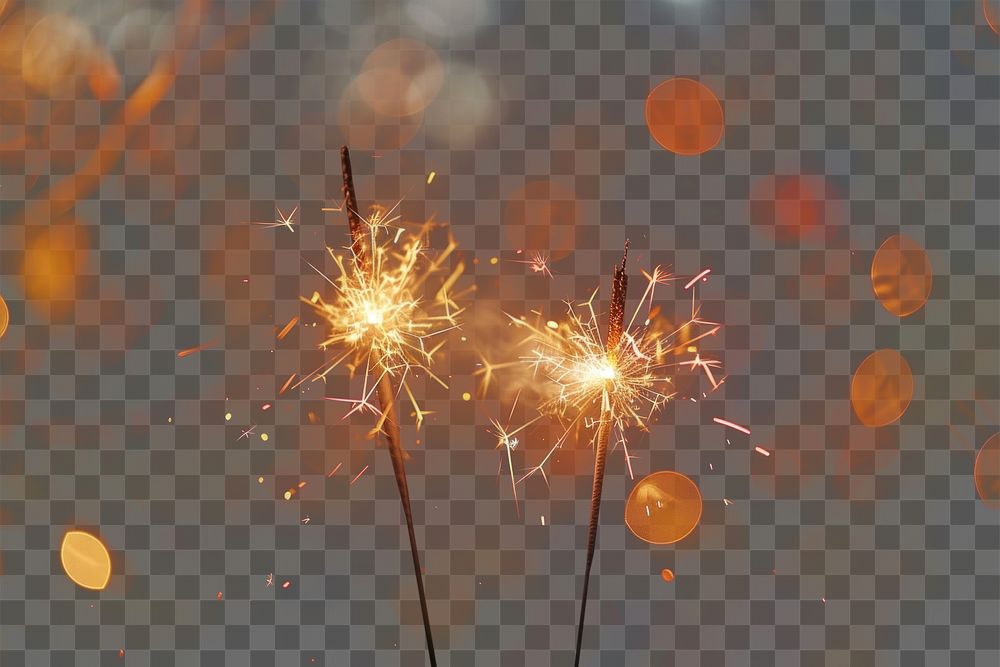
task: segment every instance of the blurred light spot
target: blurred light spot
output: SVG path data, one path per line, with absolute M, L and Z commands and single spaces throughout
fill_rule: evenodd
M 927 254 L 919 244 L 908 237 L 901 235 L 892 235 L 884 242 L 874 256 L 871 269 L 871 279 L 874 292 L 882 305 L 891 313 L 899 317 L 905 317 L 917 311 L 924 306 L 930 294 L 932 283 L 932 268 Z
M 71 17 L 60 14 L 48 14 L 41 17 L 30 29 L 25 38 L 21 54 L 21 73 L 25 83 L 37 91 L 50 96 L 71 92 L 77 80 L 91 60 L 94 43 L 92 33 L 87 25 Z
M 914 385 L 911 370 L 905 359 L 895 350 L 878 350 L 869 355 L 859 366 L 855 372 L 851 385 L 851 402 L 855 413 L 860 421 L 867 426 L 878 427 L 895 422 L 903 415 L 912 397 Z
M 985 504 L 992 508 L 1000 508 L 1000 433 L 996 433 L 985 442 L 977 455 L 974 470 L 974 480 L 978 494 Z
M 8 329 L 10 319 L 8 306 L 2 295 L 0 295 L 0 338 L 2 338 Z
M 1000 0 L 982 0 L 983 13 L 987 24 L 996 34 L 1000 35 Z
M 342 92 L 338 108 L 338 121 L 346 143 L 354 149 L 376 151 L 395 150 L 409 143 L 417 133 L 423 121 L 423 113 L 417 113 L 400 117 L 388 116 L 375 111 L 362 97 L 359 90 L 359 81 L 356 77 Z
M 24 256 L 23 272 L 26 297 L 30 300 L 42 300 L 51 301 L 62 300 L 69 301 L 74 298 L 76 277 L 79 266 L 77 258 L 77 240 L 76 225 L 63 223 L 47 227 L 28 242 Z
M 673 581 L 675 577 L 673 571 L 666 568 L 661 571 L 661 576 L 664 581 L 669 583 Z
M 637 538 L 652 544 L 669 544 L 677 542 L 690 534 L 699 523 L 702 512 L 702 497 L 696 484 L 685 475 L 672 471 L 660 471 L 649 475 L 637 483 L 626 501 L 625 514 L 625 523 Z
M 410 39 L 393 39 L 379 46 L 368 55 L 357 78 L 357 89 L 362 99 L 373 111 L 384 116 L 393 117 L 409 116 L 422 111 L 428 107 L 442 88 L 444 77 L 444 68 L 436 52 L 424 44 Z
M 226 421 L 230 421 L 232 418 L 232 414 L 230 413 L 226 413 L 225 415 L 225 419 Z
M 564 258 L 574 250 L 576 245 L 576 227 L 579 215 L 579 207 L 574 192 L 558 183 L 545 179 L 530 181 L 509 196 L 504 205 L 502 221 L 509 246 L 546 253 L 553 262 Z
M 101 590 L 105 588 L 110 578 L 111 570 L 111 563 L 110 556 L 106 548 L 97 537 L 81 531 L 73 530 L 66 533 L 62 542 L 60 550 L 60 558 L 64 571 L 73 582 L 82 587 L 94 590 Z
M 469 401 L 471 398 L 471 394 L 468 392 L 463 392 L 462 397 L 463 401 Z
M 435 100 L 428 108 L 426 113 L 428 133 L 449 147 L 456 148 L 472 147 L 475 143 L 476 136 L 482 128 L 495 123 L 498 119 L 498 105 L 491 89 L 476 69 L 466 65 L 453 63 L 447 67 L 443 86 L 440 93 Z
M 681 155 L 696 155 L 706 152 L 716 146 L 722 137 L 724 126 L 723 110 L 719 101 L 712 91 L 696 80 L 684 78 L 673 78 L 663 82 L 652 89 L 647 98 L 645 108 L 646 123 L 653 138 L 664 148 Z
M 260 439 L 265 442 L 269 440 L 269 437 L 267 433 L 261 433 L 260 435 Z
M 750 219 L 752 223 L 772 233 L 777 240 L 797 245 L 805 238 L 814 234 L 821 240 L 836 221 L 839 199 L 827 181 L 823 177 L 804 175 L 785 175 L 759 179 L 752 188 L 750 200 Z
M 405 11 L 417 26 L 430 35 L 443 38 L 469 33 L 477 29 L 490 17 L 490 6 L 486 0 L 408 0 Z

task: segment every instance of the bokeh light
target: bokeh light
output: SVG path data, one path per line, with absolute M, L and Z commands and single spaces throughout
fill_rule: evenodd
M 575 193 L 565 186 L 551 180 L 539 179 L 530 181 L 507 197 L 502 216 L 505 236 L 509 249 L 522 250 L 528 255 L 532 252 L 546 253 L 553 262 L 568 256 L 576 246 L 576 227 L 580 212 Z
M 930 294 L 932 283 L 932 268 L 926 252 L 917 242 L 903 235 L 892 235 L 884 242 L 874 256 L 871 269 L 871 278 L 873 290 L 883 307 L 891 313 L 899 317 L 905 317 L 917 311 L 924 306 Z
M 22 269 L 26 297 L 30 300 L 47 301 L 69 301 L 74 298 L 76 277 L 80 264 L 77 256 L 78 250 L 77 224 L 59 223 L 46 228 L 29 240 L 24 255 L 24 263 Z
M 477 134 L 484 128 L 495 124 L 500 116 L 496 96 L 477 69 L 460 63 L 452 63 L 446 68 L 444 83 L 440 93 L 426 112 L 428 133 L 445 146 L 455 149 L 474 147 Z
M 9 309 L 2 295 L 0 295 L 0 338 L 2 338 L 8 329 L 9 323 Z
M 423 122 L 423 114 L 419 113 L 398 117 L 381 114 L 372 108 L 360 94 L 358 79 L 354 79 L 342 92 L 338 109 L 338 122 L 346 143 L 357 150 L 385 151 L 398 149 L 407 144 L 415 137 Z
M 982 0 L 983 15 L 989 28 L 998 35 L 1000 35 L 1000 0 Z
M 491 14 L 491 3 L 486 0 L 409 0 L 406 5 L 406 12 L 415 25 L 431 36 L 445 38 L 472 32 L 482 26 Z
M 368 55 L 357 78 L 357 88 L 361 97 L 376 113 L 390 117 L 408 116 L 424 111 L 433 101 L 440 91 L 444 81 L 444 68 L 437 54 L 425 44 L 409 39 L 395 39 L 382 44 Z
M 60 550 L 60 559 L 66 575 L 75 583 L 84 588 L 95 590 L 101 590 L 105 588 L 110 578 L 111 572 L 111 560 L 107 548 L 94 536 L 83 531 L 73 530 L 66 533 L 62 542 Z
M 832 233 L 832 225 L 838 221 L 840 200 L 830 183 L 824 177 L 802 174 L 791 174 L 761 178 L 754 183 L 750 196 L 750 220 L 757 228 L 773 235 L 776 241 L 794 246 L 809 238 L 823 239 Z
M 663 82 L 652 89 L 647 98 L 645 108 L 646 123 L 653 138 L 664 148 L 681 155 L 695 155 L 703 153 L 715 147 L 721 139 L 724 131 L 724 119 L 722 106 L 713 92 L 698 81 L 686 78 L 673 78 Z
M 989 438 L 982 446 L 976 458 L 974 470 L 974 479 L 977 492 L 981 500 L 988 506 L 992 508 L 1000 508 L 1000 431 Z
M 636 484 L 626 501 L 625 514 L 625 523 L 636 537 L 652 544 L 669 544 L 677 542 L 690 534 L 699 523 L 702 512 L 702 497 L 696 484 L 685 475 L 672 471 L 659 471 L 649 475 Z
M 852 407 L 859 420 L 867 426 L 878 427 L 890 424 L 898 420 L 906 410 L 912 398 L 914 386 L 911 370 L 905 359 L 896 351 L 887 349 L 874 351 L 860 364 L 854 374 L 850 390 Z
M 661 572 L 661 577 L 665 582 L 669 583 L 673 581 L 675 577 L 673 571 L 665 567 Z
M 21 53 L 21 75 L 26 84 L 38 92 L 50 96 L 55 96 L 71 92 L 80 76 L 84 74 L 92 59 L 95 46 L 93 36 L 89 26 L 74 18 L 61 14 L 42 15 L 30 28 L 25 36 Z

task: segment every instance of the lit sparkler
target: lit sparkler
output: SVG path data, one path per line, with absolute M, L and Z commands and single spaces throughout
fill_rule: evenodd
M 625 431 L 633 427 L 645 430 L 656 413 L 677 394 L 669 370 L 685 366 L 704 371 L 715 390 L 722 383 L 711 373 L 720 363 L 701 356 L 694 343 L 719 331 L 719 324 L 701 319 L 693 300 L 690 320 L 672 331 L 660 323 L 652 305 L 655 288 L 674 279 L 658 267 L 650 273 L 642 272 L 647 280 L 646 288 L 632 317 L 626 322 L 627 275 L 625 271 L 628 249 L 627 243 L 622 263 L 615 271 L 607 334 L 603 338 L 594 304 L 597 291 L 582 305 L 569 305 L 568 321 L 531 324 L 526 319 L 511 317 L 515 324 L 529 330 L 527 341 L 534 349 L 524 360 L 547 378 L 554 388 L 554 395 L 541 403 L 540 412 L 555 416 L 566 425 L 566 429 L 540 463 L 523 476 L 522 481 L 537 471 L 544 475 L 544 466 L 579 426 L 596 430 L 591 441 L 596 449 L 585 574 L 576 647 L 576 664 L 579 665 L 590 576 L 594 557 L 608 446 L 613 434 L 616 445 L 621 445 L 630 476 L 634 476 Z M 686 353 L 695 353 L 694 361 L 676 362 L 671 358 Z
M 426 412 L 420 408 L 407 381 L 419 371 L 445 387 L 445 383 L 432 372 L 429 366 L 444 343 L 444 334 L 457 327 L 457 317 L 461 312 L 451 292 L 464 267 L 460 261 L 429 299 L 428 279 L 441 273 L 456 244 L 452 239 L 444 250 L 431 257 L 424 244 L 429 222 L 416 233 L 408 233 L 400 223 L 396 210 L 376 207 L 366 220 L 359 216 L 349 152 L 346 146 L 341 148 L 344 203 L 350 227 L 352 263 L 328 248 L 339 273 L 333 280 L 314 267 L 334 288 L 332 299 L 326 302 L 318 293 L 305 300 L 326 322 L 329 332 L 321 347 L 338 349 L 337 355 L 300 381 L 324 379 L 333 369 L 344 364 L 353 374 L 361 369 L 365 382 L 360 398 L 346 401 L 354 405 L 348 413 L 367 410 L 379 416 L 373 433 L 382 432 L 386 438 L 405 517 L 423 619 L 430 664 L 436 667 L 436 661 L 404 463 L 406 457 L 401 440 L 397 403 L 401 392 L 410 400 L 418 426 Z M 377 409 L 372 402 L 376 394 L 380 405 Z

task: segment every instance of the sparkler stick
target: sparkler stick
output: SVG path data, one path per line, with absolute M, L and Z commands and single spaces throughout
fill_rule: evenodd
M 601 500 L 605 473 L 608 444 L 614 420 L 610 401 L 606 390 L 602 401 L 601 420 L 595 440 L 595 460 L 589 525 L 586 562 L 576 646 L 575 666 L 579 667 L 580 661 L 590 575 L 595 553 Z M 626 242 L 622 264 L 615 269 L 607 338 L 605 342 L 605 348 L 610 363 L 614 365 L 623 333 L 628 276 L 625 272 L 628 250 L 628 242 Z
M 397 407 L 395 402 L 396 392 L 389 374 L 383 371 L 377 379 L 377 391 L 382 411 L 381 427 L 386 438 L 406 523 L 426 639 L 429 660 L 432 667 L 437 666 L 419 555 L 414 528 L 411 503 L 404 461 L 406 457 L 402 447 Z M 370 271 L 370 263 L 365 247 L 365 227 L 359 215 L 348 146 L 341 146 L 341 152 L 344 196 L 352 240 L 352 249 L 357 271 Z

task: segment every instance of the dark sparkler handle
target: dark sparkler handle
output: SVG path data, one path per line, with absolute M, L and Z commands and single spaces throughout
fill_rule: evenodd
M 611 428 L 611 415 L 606 412 L 602 415 L 602 419 L 597 435 L 592 493 L 592 501 L 588 534 L 587 555 L 577 636 L 575 666 L 579 667 L 580 663 L 590 576 L 595 553 L 599 519 L 600 506 L 605 475 L 607 452 Z
M 430 663 L 432 667 L 437 665 L 423 581 L 422 571 L 415 533 L 407 478 L 404 464 L 405 454 L 402 448 L 397 411 L 395 405 L 394 391 L 388 375 L 383 375 L 378 384 L 379 399 L 385 414 L 383 429 L 386 433 L 390 454 L 407 528 L 411 553 L 416 579 Z

